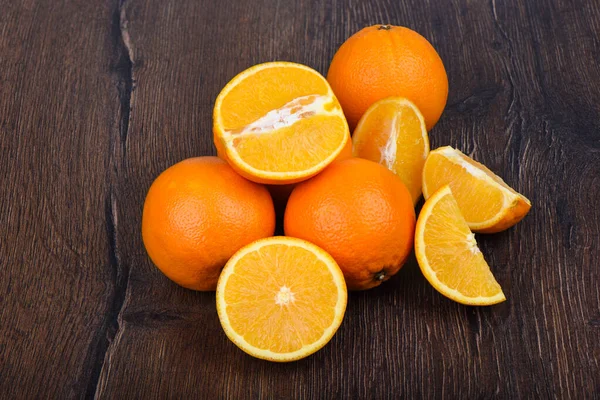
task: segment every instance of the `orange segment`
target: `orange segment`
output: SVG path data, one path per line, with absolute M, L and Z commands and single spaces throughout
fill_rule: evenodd
M 254 134 L 234 136 L 232 144 L 238 154 L 243 155 L 243 161 L 251 168 L 256 171 L 265 170 L 272 172 L 289 173 L 291 169 L 295 171 L 305 171 L 321 163 L 324 155 L 340 154 L 338 150 L 340 133 L 344 133 L 343 126 L 339 123 L 339 117 L 324 115 L 315 115 L 314 117 L 301 119 L 291 125 L 270 131 L 267 135 Z M 321 143 L 317 151 L 306 145 L 318 137 Z
M 444 185 L 449 185 L 464 217 L 471 230 L 482 233 L 490 233 L 497 232 L 507 229 L 517 223 L 527 214 L 531 207 L 530 201 L 507 185 L 503 180 L 483 165 L 473 160 L 454 148 L 448 146 L 437 149 L 431 152 L 426 161 L 423 170 L 423 193 L 426 200 L 433 193 Z
M 217 97 L 213 115 L 213 129 L 215 145 L 219 155 L 227 160 L 238 173 L 251 180 L 262 183 L 283 184 L 298 182 L 317 174 L 341 153 L 349 139 L 349 131 L 342 109 L 325 79 L 316 71 L 303 65 L 286 62 L 272 62 L 256 65 L 239 74 L 229 82 Z
M 385 166 L 397 175 L 409 189 L 414 204 L 416 203 L 421 195 L 422 181 L 422 169 L 429 152 L 429 141 L 423 117 L 417 107 L 407 99 L 400 97 L 389 97 L 373 104 L 361 118 L 353 134 L 353 155 L 362 158 L 377 162 Z
M 501 302 L 506 299 L 499 285 L 492 274 L 487 263 L 478 247 L 474 237 L 462 215 L 455 199 L 449 186 L 444 186 L 425 202 L 418 219 L 415 234 L 415 251 L 418 263 L 425 277 L 435 289 L 445 296 L 460 303 L 470 305 L 491 305 Z
M 332 337 L 340 325 L 344 315 L 347 301 L 347 291 L 342 272 L 328 253 L 311 243 L 291 237 L 273 237 L 257 241 L 243 248 L 230 259 L 223 271 L 217 287 L 217 309 L 221 323 L 228 337 L 245 352 L 256 357 L 273 361 L 292 361 L 308 356 L 323 347 Z
M 243 72 L 232 80 L 222 91 L 228 90 L 222 100 L 221 113 L 223 128 L 227 130 L 233 130 L 242 128 L 263 117 L 274 110 L 288 108 L 294 104 L 300 103 L 304 100 L 304 105 L 310 104 L 315 97 L 329 95 L 329 86 L 326 81 L 319 76 L 317 72 L 307 67 L 291 63 L 276 62 L 257 65 Z

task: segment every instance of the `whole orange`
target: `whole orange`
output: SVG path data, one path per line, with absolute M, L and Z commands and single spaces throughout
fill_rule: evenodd
M 390 25 L 374 25 L 363 29 L 353 35 L 343 43 L 334 56 L 327 75 L 328 80 L 343 109 L 351 129 L 355 127 L 360 118 L 372 104 L 381 99 L 391 96 L 398 96 L 407 98 L 417 105 L 424 117 L 428 131 L 438 122 L 446 103 L 448 92 L 448 81 L 443 62 L 434 48 L 424 37 L 409 28 Z
M 286 235 L 307 240 L 319 246 L 331 254 L 343 271 L 348 288 L 352 290 L 360 290 L 375 287 L 398 272 L 412 249 L 415 225 L 415 214 L 410 193 L 400 179 L 393 173 L 378 163 L 358 158 L 353 158 L 342 161 L 336 161 L 315 177 L 296 186 L 289 198 L 284 218 L 284 229 Z
M 196 290 L 215 290 L 219 275 L 226 262 L 236 251 L 255 240 L 273 235 L 275 226 L 275 212 L 270 194 L 264 186 L 247 180 L 239 175 L 224 161 L 216 157 L 197 157 L 182 161 L 172 166 L 159 175 L 150 187 L 143 209 L 142 230 L 143 242 L 152 261 L 166 276 L 181 286 Z

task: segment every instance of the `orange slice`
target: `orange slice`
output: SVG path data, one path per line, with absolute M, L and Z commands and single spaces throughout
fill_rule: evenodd
M 401 97 L 389 97 L 376 102 L 365 113 L 360 120 L 353 134 L 353 155 L 380 163 L 396 174 L 408 188 L 414 203 L 420 198 L 422 189 L 422 169 L 430 149 L 426 126 L 422 115 L 418 108 L 409 100 Z
M 325 78 L 316 71 L 304 65 L 287 62 L 270 62 L 251 67 L 233 78 L 223 89 L 216 99 L 213 116 L 213 129 L 215 145 L 219 154 L 228 161 L 235 170 L 243 176 L 258 183 L 284 184 L 302 181 L 320 172 L 341 153 L 350 137 L 347 123 L 340 105 Z
M 259 240 L 243 248 L 230 259 L 223 270 L 218 283 L 216 293 L 218 314 L 225 333 L 240 349 L 255 357 L 272 361 L 291 361 L 303 358 L 315 352 L 328 343 L 342 322 L 347 302 L 347 291 L 342 272 L 331 256 L 319 247 L 303 240 L 289 237 L 272 237 Z
M 449 186 L 444 186 L 434 194 L 425 202 L 418 219 L 415 234 L 415 251 L 417 260 L 422 272 L 431 285 L 439 292 L 445 296 L 459 303 L 470 305 L 490 305 L 499 303 L 506 299 L 499 285 L 492 274 L 488 265 L 478 247 L 474 237 L 462 215 L 455 199 Z
M 483 165 L 473 160 L 454 148 L 447 146 L 436 149 L 431 152 L 426 161 L 423 170 L 423 194 L 426 199 L 441 187 L 448 184 L 470 229 L 480 233 L 490 233 L 502 231 L 516 224 L 527 214 L 531 207 L 530 201 L 507 185 L 503 180 Z

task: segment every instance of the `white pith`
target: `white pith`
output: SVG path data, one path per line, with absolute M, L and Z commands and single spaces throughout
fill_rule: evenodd
M 401 112 L 393 117 L 390 135 L 386 143 L 380 150 L 381 156 L 380 160 L 380 164 L 385 165 L 388 169 L 393 170 L 396 159 L 397 151 L 397 141 L 399 134 L 397 124 L 398 119 L 401 117 Z
M 466 240 L 468 248 L 471 252 L 471 253 L 476 254 L 481 252 L 478 247 L 477 243 L 475 239 L 475 235 L 471 232 L 467 236 Z
M 233 130 L 225 130 L 224 136 L 229 142 L 236 138 L 267 133 L 283 128 L 288 127 L 301 120 L 316 114 L 323 115 L 337 115 L 340 113 L 325 110 L 325 105 L 332 103 L 333 99 L 330 95 L 325 96 L 321 95 L 309 95 L 296 98 L 277 109 L 272 110 L 260 118 L 242 128 Z
M 275 303 L 280 306 L 284 306 L 295 302 L 295 296 L 291 289 L 284 285 L 283 285 L 276 294 L 275 297 Z

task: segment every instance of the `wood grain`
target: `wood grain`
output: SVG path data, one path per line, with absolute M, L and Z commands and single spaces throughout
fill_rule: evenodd
M 0 143 L 3 150 L 0 203 L 3 226 L 0 238 L 0 393 L 15 398 L 303 398 L 600 398 L 600 385 L 600 83 L 600 2 L 562 0 L 425 2 L 287 1 L 227 2 L 131 0 L 100 4 L 39 1 L 0 2 Z M 329 345 L 309 358 L 285 365 L 255 360 L 238 350 L 223 334 L 216 314 L 214 293 L 196 293 L 176 286 L 159 273 L 146 256 L 140 234 L 142 204 L 151 182 L 165 168 L 187 157 L 213 154 L 211 109 L 217 93 L 235 74 L 256 63 L 274 60 L 301 61 L 324 74 L 336 49 L 352 33 L 375 22 L 410 26 L 429 39 L 445 62 L 451 89 L 445 113 L 430 134 L 432 146 L 453 145 L 482 162 L 533 201 L 532 211 L 519 225 L 503 233 L 477 237 L 481 248 L 509 300 L 495 307 L 464 307 L 440 296 L 423 278 L 413 257 L 398 275 L 378 289 L 350 295 L 345 321 Z
M 118 137 L 118 95 L 115 85 L 113 38 L 111 34 L 111 5 L 84 1 L 62 2 L 25 1 L 21 2 L 2 2 L 0 16 L 0 164 L 0 211 L 2 225 L 0 239 L 0 398 L 71 398 L 94 394 L 105 351 L 115 328 L 114 317 L 120 306 L 112 235 L 118 224 L 113 218 L 112 181 L 113 143 Z

